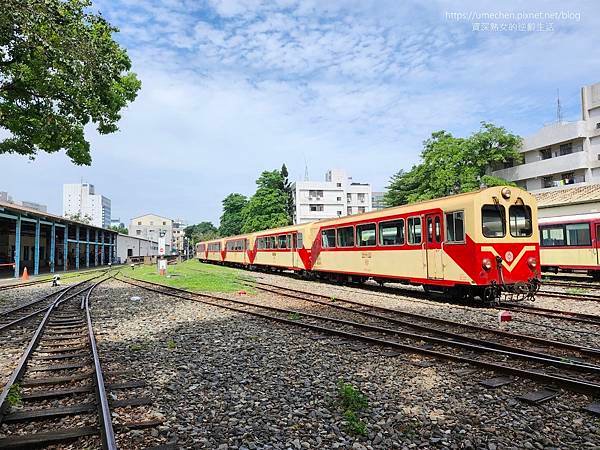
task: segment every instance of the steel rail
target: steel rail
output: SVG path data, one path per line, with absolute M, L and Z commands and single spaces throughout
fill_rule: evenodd
M 461 327 L 476 331 L 491 333 L 508 338 L 526 340 L 537 343 L 575 351 L 592 356 L 600 356 L 600 348 L 585 347 L 560 341 L 551 340 L 544 338 L 501 330 L 470 324 L 465 324 L 447 319 L 439 318 L 417 313 L 413 313 L 377 305 L 372 305 L 357 301 L 336 297 L 334 301 L 342 302 L 362 307 L 367 307 L 379 311 L 437 323 L 457 327 Z M 277 286 L 277 288 L 300 294 L 313 296 L 326 299 L 330 301 L 331 296 L 309 292 L 298 289 Z M 276 286 L 267 283 L 256 281 L 252 281 L 252 283 L 269 286 Z
M 25 371 L 27 366 L 27 363 L 32 356 L 38 344 L 44 330 L 49 320 L 51 314 L 57 305 L 69 290 L 87 282 L 87 280 L 73 285 L 60 293 L 60 294 L 46 310 L 46 313 L 40 322 L 29 343 L 16 366 L 5 385 L 3 390 L 0 394 L 0 424 L 2 420 L 8 405 L 6 401 L 12 386 L 18 381 Z M 81 292 L 69 295 L 68 298 L 72 298 L 81 293 Z
M 0 319 L 9 315 L 10 314 L 14 313 L 46 300 L 68 288 L 68 285 L 64 289 L 60 289 L 54 292 L 48 294 L 38 299 L 22 305 L 6 310 L 0 312 Z
M 90 297 L 92 292 L 98 285 L 113 277 L 110 277 L 99 281 L 89 288 L 86 294 L 82 309 L 85 309 L 86 319 L 87 317 L 88 337 L 92 352 L 95 371 L 95 389 L 98 407 L 98 413 L 101 426 L 101 436 L 104 450 L 116 450 L 117 448 L 114 430 L 113 428 L 109 403 L 106 393 L 106 389 L 96 341 L 93 329 L 89 303 Z
M 582 323 L 589 323 L 597 325 L 600 325 L 600 316 L 592 314 L 580 313 L 570 311 L 558 310 L 547 308 L 542 308 L 534 306 L 528 305 L 524 305 L 511 303 L 507 303 L 501 307 L 505 309 L 510 308 L 514 308 L 514 310 L 531 310 L 542 313 L 547 313 L 554 314 L 549 317 L 555 317 L 556 313 L 557 314 L 580 318 L 584 320 Z M 563 319 L 566 317 L 557 317 L 557 318 Z
M 277 310 L 291 314 L 296 313 L 309 317 L 307 313 L 255 304 L 207 294 L 195 293 L 181 289 L 141 280 L 136 281 L 172 291 L 170 292 L 147 286 L 118 278 L 119 281 L 160 294 L 191 301 L 195 301 L 287 324 L 319 331 L 324 333 L 336 335 L 371 343 L 405 350 L 407 351 L 479 366 L 487 369 L 521 376 L 545 382 L 557 384 L 575 391 L 593 394 L 600 394 L 600 384 L 595 383 L 584 380 L 541 372 L 534 370 L 528 370 L 487 361 L 473 359 L 457 355 L 373 337 L 288 319 L 232 306 L 223 305 L 209 300 L 192 299 L 186 296 L 200 297 L 215 300 L 272 310 Z M 326 317 L 324 320 L 343 323 L 348 321 Z M 363 324 L 356 324 L 363 327 L 370 327 Z M 383 330 L 379 328 L 373 327 L 379 331 Z M 444 343 L 449 345 L 451 340 Z
M 600 295 L 589 294 L 577 293 L 566 293 L 550 291 L 540 290 L 537 294 L 543 297 L 556 298 L 567 299 L 581 301 L 585 301 L 600 302 Z
M 332 301 L 327 302 L 322 300 L 310 299 L 299 295 L 279 292 L 275 289 L 253 286 L 254 288 L 284 296 L 322 305 L 328 307 L 343 310 L 348 312 L 371 317 L 375 319 L 387 321 L 400 325 L 445 336 L 456 341 L 470 342 L 479 346 L 507 351 L 512 354 L 520 354 L 540 358 L 547 360 L 556 360 L 560 366 L 566 361 L 570 361 L 579 366 L 587 368 L 593 371 L 600 371 L 600 366 L 595 364 L 582 361 L 575 361 L 571 359 L 546 353 L 529 350 L 480 338 L 468 336 L 450 331 L 433 328 L 427 326 L 366 311 L 363 311 L 333 303 Z M 463 328 L 469 329 L 469 325 L 464 325 Z M 600 348 L 597 353 L 600 357 Z M 368 308 L 370 305 L 363 305 Z
M 16 283 L 4 285 L 0 285 L 0 291 L 8 290 L 18 288 L 30 286 L 38 284 L 52 281 L 52 277 L 39 280 L 34 280 L 27 282 Z M 61 276 L 61 280 L 64 280 L 74 278 L 88 274 L 96 272 L 105 272 L 111 270 L 110 268 L 101 268 L 99 269 L 95 269 L 79 271 L 72 271 L 66 272 L 67 276 Z M 59 275 L 61 273 L 54 273 Z

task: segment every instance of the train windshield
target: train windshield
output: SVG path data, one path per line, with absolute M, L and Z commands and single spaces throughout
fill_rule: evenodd
M 506 233 L 505 219 L 505 210 L 503 205 L 490 205 L 492 204 L 482 206 L 482 229 L 484 237 L 495 238 L 504 237 Z
M 532 235 L 532 231 L 531 210 L 529 206 L 523 205 L 512 205 L 509 209 L 509 214 L 510 234 L 514 237 L 528 237 Z

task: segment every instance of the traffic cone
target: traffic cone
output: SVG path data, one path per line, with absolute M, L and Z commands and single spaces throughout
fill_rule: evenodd
M 29 280 L 28 270 L 26 266 L 25 265 L 22 276 L 22 280 L 26 280 L 25 281 Z

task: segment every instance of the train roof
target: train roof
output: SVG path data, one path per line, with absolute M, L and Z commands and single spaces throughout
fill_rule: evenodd
M 538 224 L 560 224 L 560 223 L 596 220 L 600 220 L 600 213 L 588 213 L 586 214 L 581 214 L 558 216 L 550 217 L 538 218 Z

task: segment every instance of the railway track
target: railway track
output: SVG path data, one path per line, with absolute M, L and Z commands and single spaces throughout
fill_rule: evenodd
M 310 330 L 323 334 L 334 335 L 353 341 L 359 341 L 411 353 L 415 353 L 466 364 L 484 369 L 526 378 L 580 392 L 596 395 L 600 394 L 600 367 L 590 360 L 581 362 L 549 354 L 543 355 L 530 349 L 509 350 L 506 344 L 477 342 L 475 337 L 451 335 L 446 332 L 439 332 L 444 336 L 436 336 L 408 331 L 409 326 L 396 321 L 369 316 L 368 321 L 363 313 L 361 320 L 355 320 L 355 311 L 350 314 L 347 310 L 341 315 L 331 314 L 323 315 L 298 309 L 284 308 L 267 304 L 227 298 L 215 295 L 195 293 L 150 282 L 137 280 L 127 277 L 118 279 L 123 282 L 164 295 L 203 303 Z M 577 349 L 595 358 L 600 350 L 588 348 Z M 389 322 L 394 322 L 395 328 L 389 328 Z M 388 326 L 382 326 L 382 322 L 388 320 Z
M 564 299 L 582 301 L 587 301 L 600 302 L 600 295 L 596 294 L 582 293 L 556 292 L 557 291 L 540 290 L 537 294 L 544 297 L 553 298 Z
M 152 399 L 135 397 L 109 401 L 109 393 L 132 390 L 145 385 L 142 381 L 106 383 L 107 377 L 113 378 L 124 374 L 116 372 L 103 372 L 94 333 L 90 308 L 90 298 L 94 290 L 111 277 L 106 277 L 82 289 L 67 295 L 68 289 L 63 290 L 45 310 L 44 315 L 0 395 L 0 448 L 28 448 L 52 445 L 100 437 L 103 449 L 116 449 L 115 431 L 158 426 L 161 422 L 153 421 L 113 425 L 111 409 L 127 406 L 137 406 L 150 404 Z M 89 445 L 82 441 L 80 448 Z M 18 404 L 19 408 L 15 410 L 11 407 Z
M 586 282 L 577 282 L 549 280 L 545 279 L 542 282 L 542 287 L 547 286 L 553 286 L 570 288 L 574 288 L 594 290 L 600 289 L 600 283 L 592 281 Z
M 43 283 L 48 283 L 52 281 L 51 278 L 43 278 L 45 279 L 34 280 L 26 282 L 8 284 L 6 285 L 0 285 L 0 292 L 8 290 L 37 285 Z M 56 273 L 61 276 L 61 280 L 65 280 L 97 272 L 106 272 L 110 270 L 109 268 L 104 268 L 100 269 L 97 269 L 81 271 L 73 273 L 68 273 L 65 275 L 61 273 Z

